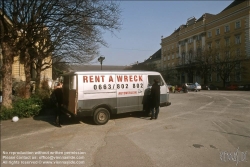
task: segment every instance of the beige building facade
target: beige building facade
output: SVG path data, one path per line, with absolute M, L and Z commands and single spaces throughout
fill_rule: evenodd
M 216 15 L 206 13 L 198 19 L 194 17 L 188 18 L 186 24 L 182 25 L 169 36 L 161 40 L 162 55 L 161 64 L 162 70 L 171 68 L 177 70 L 184 67 L 193 60 L 196 54 L 199 49 L 220 49 L 229 46 L 234 49 L 235 54 L 232 54 L 231 56 L 239 54 L 244 55 L 248 58 L 250 58 L 250 1 L 234 1 L 226 8 Z M 195 72 L 187 72 L 192 69 L 186 68 L 187 69 L 178 72 L 176 83 L 181 84 L 187 82 L 198 82 L 203 84 L 204 79 Z M 250 68 L 246 69 L 245 74 L 235 74 L 233 73 L 227 81 L 228 83 L 245 84 L 250 84 Z M 222 86 L 222 82 L 215 71 L 209 77 L 208 82 L 218 86 Z M 250 67 L 250 63 L 249 60 L 240 63 L 240 65 L 246 67 Z

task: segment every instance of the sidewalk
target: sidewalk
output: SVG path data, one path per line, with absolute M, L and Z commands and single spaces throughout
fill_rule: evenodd
M 45 130 L 57 128 L 56 126 L 52 124 L 54 119 L 55 118 L 51 115 L 48 115 L 44 116 L 36 116 L 31 118 L 27 118 L 19 119 L 19 121 L 15 122 L 14 122 L 11 120 L 5 120 L 1 121 L 1 140 L 4 140 L 15 137 L 31 133 L 39 132 L 41 130 Z
M 27 135 L 35 133 L 39 133 L 45 131 L 51 131 L 55 129 L 56 129 L 60 128 L 56 126 L 54 122 L 54 114 L 52 109 L 42 113 L 42 115 L 35 116 L 30 118 L 23 118 L 16 122 L 14 122 L 11 120 L 2 120 L 0 124 L 1 130 L 1 141 L 13 138 L 20 136 Z M 77 118 L 73 117 L 69 118 L 67 115 L 63 114 L 62 116 L 63 124 L 61 125 L 65 126 L 75 124 L 79 124 L 81 118 Z

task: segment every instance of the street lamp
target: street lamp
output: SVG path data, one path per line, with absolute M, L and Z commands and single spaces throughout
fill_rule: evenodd
M 98 59 L 99 63 L 100 61 L 101 67 L 101 71 L 102 69 L 102 63 L 105 58 L 105 57 L 100 56 Z

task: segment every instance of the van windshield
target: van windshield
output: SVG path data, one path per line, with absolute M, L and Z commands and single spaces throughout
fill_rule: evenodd
M 154 81 L 154 79 L 157 79 L 159 81 L 159 85 L 162 86 L 164 85 L 164 83 L 160 75 L 148 75 L 148 85 L 151 86 L 153 85 Z

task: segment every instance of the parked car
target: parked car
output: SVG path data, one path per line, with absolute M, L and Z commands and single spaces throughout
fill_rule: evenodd
M 245 84 L 243 90 L 245 90 L 249 91 L 250 89 L 250 84 L 246 84 L 246 86 Z
M 196 91 L 196 92 L 201 90 L 201 85 L 197 83 L 186 83 L 186 85 L 188 90 Z
M 237 90 L 238 89 L 238 85 L 236 84 L 230 84 L 226 86 L 226 89 L 229 90 Z

